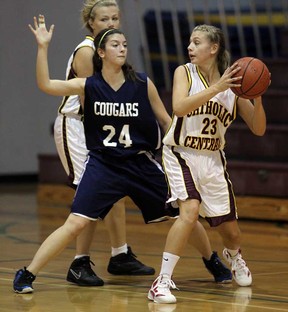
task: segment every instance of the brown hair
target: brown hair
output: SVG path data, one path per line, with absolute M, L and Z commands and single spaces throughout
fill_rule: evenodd
M 94 73 L 95 72 L 101 72 L 103 64 L 102 60 L 99 56 L 98 51 L 99 48 L 105 51 L 106 42 L 108 41 L 109 36 L 113 35 L 114 34 L 121 34 L 125 36 L 125 35 L 121 30 L 117 29 L 104 29 L 96 36 L 94 40 L 95 52 L 93 58 Z M 125 62 L 125 63 L 122 67 L 123 72 L 125 77 L 125 79 L 134 81 L 138 80 L 142 81 L 137 76 L 134 69 L 133 68 L 129 63 Z

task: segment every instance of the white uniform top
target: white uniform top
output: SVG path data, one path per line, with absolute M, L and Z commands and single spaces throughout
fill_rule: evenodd
M 173 116 L 171 125 L 163 140 L 163 163 L 170 192 L 168 203 L 176 200 L 197 199 L 200 203 L 199 212 L 202 217 L 205 217 L 211 226 L 216 226 L 224 222 L 237 219 L 237 209 L 231 181 L 227 172 L 225 155 L 223 150 L 225 143 L 224 134 L 231 123 L 236 117 L 236 101 L 238 97 L 229 89 L 219 93 L 194 111 L 183 117 Z M 199 93 L 209 87 L 203 76 L 197 67 L 190 63 L 184 65 L 190 85 L 188 95 Z
M 80 101 L 79 95 L 71 95 L 73 96 L 69 96 L 63 97 L 63 98 L 62 102 L 58 110 L 58 112 L 65 115 L 69 115 L 73 114 L 78 115 L 82 115 L 82 111 Z M 75 55 L 78 50 L 83 47 L 91 47 L 94 51 L 95 49 L 94 44 L 94 40 L 92 36 L 87 35 L 85 39 L 76 47 L 74 51 L 70 57 L 68 61 L 66 72 L 66 79 L 68 80 L 77 77 L 77 73 L 75 73 L 72 66 L 74 58 Z
M 76 95 L 64 97 L 58 111 L 58 115 L 55 121 L 54 128 L 54 138 L 57 150 L 63 166 L 69 178 L 69 185 L 78 185 L 82 175 L 86 160 L 87 160 L 88 151 L 86 145 L 84 130 L 82 119 L 83 112 L 81 106 L 80 97 Z M 95 50 L 93 37 L 88 35 L 75 49 L 68 61 L 66 72 L 66 80 L 77 77 L 77 73 L 74 71 L 72 66 L 75 55 L 78 50 L 83 47 L 89 47 Z
M 206 103 L 194 111 L 182 117 L 173 116 L 172 123 L 163 140 L 164 145 L 189 147 L 194 149 L 210 151 L 223 150 L 225 144 L 225 140 L 224 136 L 227 129 L 232 122 L 236 117 L 236 96 L 229 88 L 225 91 L 219 93 Z M 183 66 L 185 67 L 190 87 L 188 95 L 199 93 L 209 86 L 196 65 L 189 63 Z

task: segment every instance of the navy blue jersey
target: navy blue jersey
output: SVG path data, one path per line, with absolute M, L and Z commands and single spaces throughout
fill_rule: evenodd
M 160 129 L 151 106 L 148 96 L 147 74 L 137 73 L 137 75 L 141 80 L 132 81 L 127 79 L 117 91 L 113 90 L 110 86 L 103 78 L 101 73 L 97 73 L 87 79 L 85 87 L 84 120 L 84 125 L 87 147 L 90 152 L 100 152 L 115 157 L 125 158 L 139 153 L 143 151 L 154 151 L 161 146 L 161 136 Z

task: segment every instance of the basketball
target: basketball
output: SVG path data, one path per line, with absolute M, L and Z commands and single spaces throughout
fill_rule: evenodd
M 231 89 L 237 96 L 248 99 L 253 99 L 264 94 L 268 87 L 270 83 L 270 73 L 266 65 L 260 60 L 256 58 L 250 57 L 243 57 L 236 61 L 241 68 L 233 77 L 237 77 L 242 76 L 242 79 L 234 83 L 241 84 L 241 87 L 232 87 Z

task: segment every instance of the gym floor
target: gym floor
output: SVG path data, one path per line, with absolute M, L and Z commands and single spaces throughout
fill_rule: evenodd
M 217 285 L 205 268 L 198 252 L 190 244 L 176 267 L 173 279 L 179 290 L 172 291 L 178 300 L 176 304 L 159 305 L 147 300 L 147 293 L 160 268 L 162 254 L 167 233 L 173 221 L 157 224 L 145 225 L 137 211 L 127 209 L 127 241 L 140 261 L 156 268 L 155 276 L 112 276 L 106 270 L 110 255 L 110 246 L 107 232 L 103 223 L 99 221 L 91 253 L 91 259 L 95 264 L 94 270 L 105 282 L 104 287 L 78 287 L 65 281 L 68 268 L 74 256 L 74 242 L 64 252 L 46 266 L 39 274 L 33 284 L 35 290 L 33 294 L 18 295 L 13 292 L 12 283 L 16 270 L 28 265 L 32 257 L 44 239 L 55 229 L 63 223 L 70 209 L 65 205 L 45 205 L 37 203 L 37 184 L 1 186 L 0 203 L 0 213 L 1 217 L 0 228 L 1 250 L 0 255 L 0 290 L 1 294 L 0 311 L 65 312 L 65 311 L 130 312 L 154 311 L 161 312 L 220 311 L 225 312 L 288 311 L 288 224 L 284 222 L 267 222 L 240 220 L 239 224 L 243 235 L 242 253 L 253 275 L 253 285 L 249 287 L 239 287 L 235 284 Z M 208 227 L 203 220 L 214 250 L 221 256 L 223 247 L 218 233 Z

